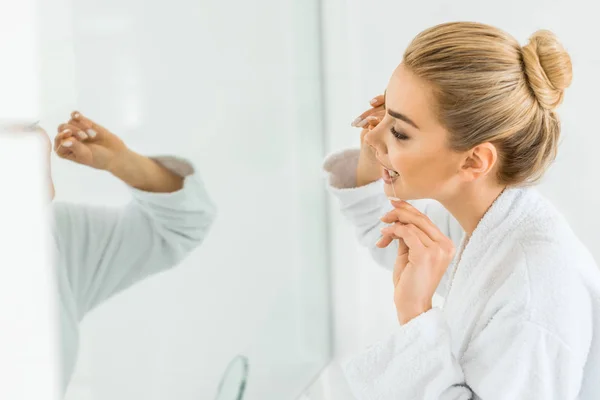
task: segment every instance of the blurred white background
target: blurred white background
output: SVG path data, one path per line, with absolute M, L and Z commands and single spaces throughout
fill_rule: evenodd
M 451 21 L 477 21 L 497 26 L 511 34 L 524 45 L 531 34 L 538 29 L 549 29 L 555 32 L 572 57 L 574 76 L 572 86 L 567 90 L 564 104 L 559 111 L 563 125 L 563 136 L 558 158 L 540 188 L 566 216 L 575 231 L 600 264 L 600 212 L 597 205 L 600 194 L 600 166 L 596 154 L 600 146 L 600 129 L 597 122 L 598 94 L 600 90 L 600 54 L 597 50 L 600 36 L 594 2 L 587 0 L 509 0 L 502 2 L 467 0 L 433 0 L 424 2 L 385 0 L 323 0 L 323 42 L 327 148 L 328 152 L 359 145 L 359 131 L 349 125 L 367 107 L 370 99 L 382 93 L 409 42 L 421 31 L 436 24 Z M 339 366 L 343 358 L 388 335 L 397 327 L 390 273 L 374 264 L 367 252 L 356 245 L 352 229 L 340 215 L 336 204 L 332 202 L 330 216 L 332 256 L 332 276 L 334 335 L 334 360 L 328 369 L 306 394 L 311 400 L 350 400 Z

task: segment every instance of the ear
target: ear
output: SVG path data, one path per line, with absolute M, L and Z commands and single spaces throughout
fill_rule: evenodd
M 477 180 L 487 175 L 492 171 L 498 160 L 498 153 L 496 148 L 491 142 L 486 142 L 475 147 L 468 151 L 461 167 L 460 173 L 469 181 Z

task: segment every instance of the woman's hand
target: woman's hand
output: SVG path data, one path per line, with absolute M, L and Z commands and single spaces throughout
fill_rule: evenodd
M 381 178 L 382 172 L 382 167 L 375 157 L 375 153 L 373 148 L 364 142 L 365 135 L 379 124 L 385 115 L 384 95 L 380 95 L 371 100 L 372 107 L 359 116 L 352 124 L 352 126 L 362 128 L 360 139 L 361 149 L 357 170 L 357 186 L 363 186 L 376 181 Z
M 428 217 L 406 202 L 402 201 L 392 201 L 394 209 L 380 219 L 391 225 L 382 229 L 383 238 L 377 243 L 378 247 L 385 247 L 397 238 L 399 242 L 399 248 L 393 272 L 394 296 L 398 319 L 401 324 L 405 324 L 412 319 L 432 308 L 432 297 L 455 253 L 453 242 L 436 227 Z
M 151 159 L 129 150 L 122 140 L 111 132 L 75 111 L 71 114 L 71 119 L 68 123 L 60 125 L 58 129 L 59 133 L 55 138 L 54 147 L 55 151 L 60 157 L 94 168 L 107 171 L 130 186 L 146 192 L 163 193 L 175 192 L 183 187 L 183 178 Z
M 124 156 L 129 151 L 123 141 L 111 132 L 75 111 L 71 114 L 71 118 L 66 124 L 61 124 L 58 128 L 58 134 L 54 141 L 54 149 L 59 157 L 70 160 L 83 165 L 102 170 L 110 170 L 120 157 Z

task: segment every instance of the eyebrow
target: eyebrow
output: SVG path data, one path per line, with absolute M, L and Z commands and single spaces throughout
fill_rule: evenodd
M 405 115 L 398 112 L 392 111 L 394 110 L 387 109 L 387 113 L 391 116 L 395 118 L 403 121 L 411 125 L 417 129 L 419 129 L 417 125 L 410 119 L 406 116 Z

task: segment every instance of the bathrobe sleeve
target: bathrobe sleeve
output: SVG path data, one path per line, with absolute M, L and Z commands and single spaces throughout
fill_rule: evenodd
M 126 207 L 105 207 L 60 203 L 54 204 L 55 236 L 58 249 L 58 267 L 65 269 L 78 309 L 80 318 L 103 301 L 150 275 L 160 272 L 176 265 L 203 241 L 215 217 L 215 207 L 198 175 L 188 162 L 169 157 L 159 157 L 154 160 L 184 178 L 184 188 L 172 193 L 150 193 L 131 188 L 132 201 Z
M 470 343 L 461 360 L 457 360 L 452 351 L 449 330 L 440 309 L 435 308 L 402 325 L 391 337 L 370 347 L 360 354 L 350 359 L 344 367 L 345 374 L 354 396 L 359 400 L 375 399 L 382 400 L 411 399 L 436 400 L 465 400 L 472 399 L 495 400 L 505 399 L 518 400 L 534 399 L 555 400 L 576 398 L 582 381 L 583 366 L 575 360 L 568 348 L 557 336 L 531 322 L 514 318 L 494 318 Z
M 392 207 L 384 192 L 384 181 L 380 180 L 361 187 L 356 187 L 356 170 L 360 151 L 356 148 L 332 154 L 325 159 L 323 167 L 326 173 L 328 190 L 338 199 L 342 213 L 355 228 L 359 243 L 368 248 L 373 259 L 380 265 L 392 271 L 399 247 L 397 241 L 393 241 L 388 247 L 381 249 L 375 246 L 381 235 L 380 229 L 386 225 L 379 219 L 386 213 L 390 211 Z M 429 217 L 436 226 L 447 236 L 452 240 L 458 249 L 463 233 L 459 224 L 445 208 L 438 202 L 431 200 L 408 201 L 420 211 Z M 441 296 L 445 296 L 448 281 L 449 271 L 447 271 L 440 284 L 436 293 Z

